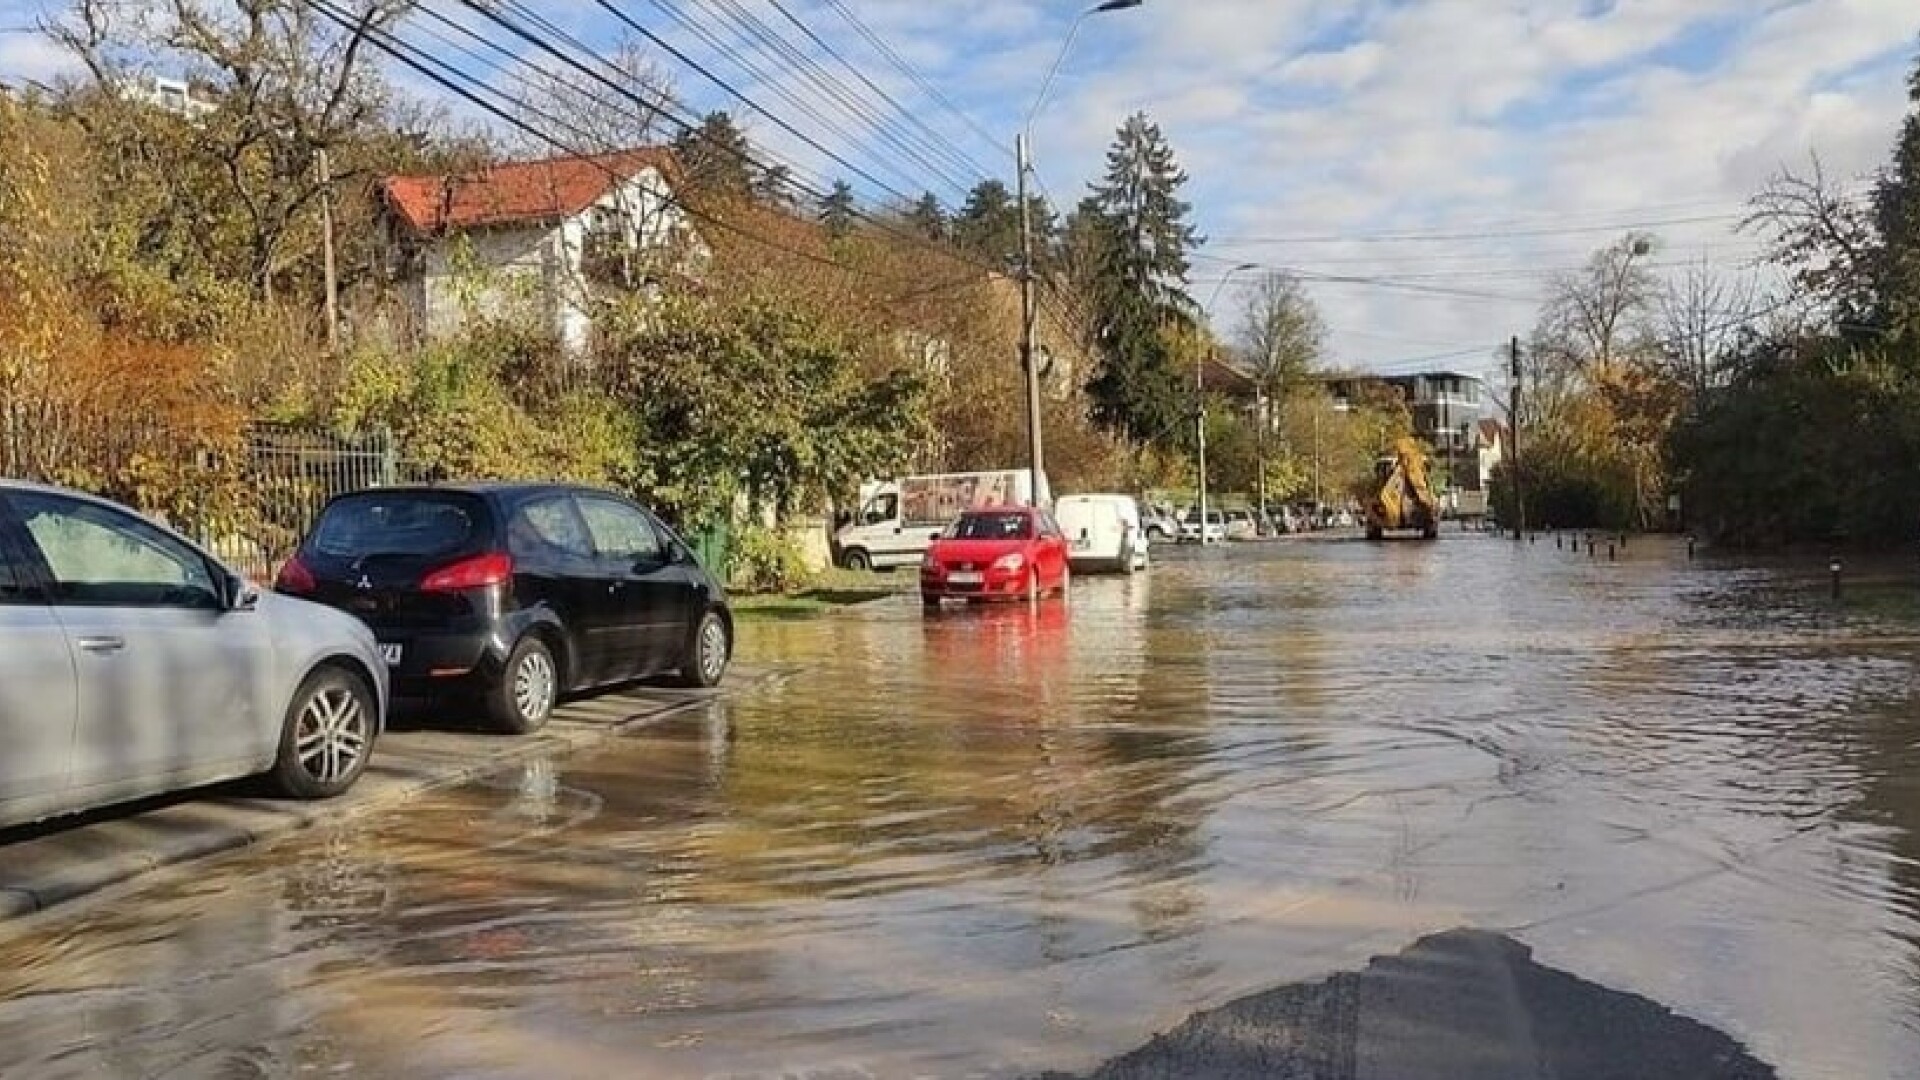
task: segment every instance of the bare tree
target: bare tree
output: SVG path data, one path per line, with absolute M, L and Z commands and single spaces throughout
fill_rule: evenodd
M 1552 283 L 1535 344 L 1542 363 L 1557 363 L 1596 386 L 1616 377 L 1619 366 L 1643 351 L 1648 339 L 1648 318 L 1658 291 L 1658 280 L 1638 261 L 1653 250 L 1653 238 L 1636 232 L 1595 254 L 1581 273 L 1558 276 Z
M 66 16 L 46 24 L 45 31 L 75 54 L 105 91 L 121 95 L 136 76 L 141 58 L 158 55 L 206 88 L 214 108 L 191 126 L 200 153 L 217 163 L 229 193 L 246 214 L 249 230 L 251 276 L 256 290 L 270 299 L 289 235 L 328 189 L 361 179 L 348 169 L 323 180 L 317 165 L 326 149 L 370 128 L 387 103 L 386 87 L 373 64 L 371 44 L 411 7 L 413 0 L 343 0 L 340 20 L 333 19 L 302 0 L 158 0 L 152 5 L 129 5 L 113 0 L 77 0 Z
M 1261 277 L 1248 295 L 1238 335 L 1239 344 L 1263 393 L 1279 395 L 1308 372 L 1323 354 L 1326 327 L 1313 300 L 1297 277 L 1286 272 L 1271 272 Z
M 1255 430 L 1255 466 L 1259 508 L 1265 513 L 1268 495 L 1268 466 L 1267 439 L 1277 415 L 1269 410 L 1276 399 L 1283 401 L 1304 384 L 1306 374 L 1323 356 L 1326 327 L 1313 301 L 1298 278 L 1283 272 L 1269 272 L 1261 277 L 1246 298 L 1238 341 L 1251 367 L 1256 387 Z
M 1751 333 L 1754 322 L 1777 304 L 1771 303 L 1756 277 L 1749 272 L 1731 276 L 1716 272 L 1704 259 L 1668 281 L 1656 301 L 1655 317 L 1665 374 L 1684 387 L 1694 401 L 1726 384 L 1739 343 Z
M 561 141 L 583 153 L 606 153 L 651 146 L 669 139 L 672 133 L 665 129 L 678 104 L 670 74 L 656 63 L 638 37 L 625 34 L 590 76 L 567 65 L 527 61 L 513 77 L 519 91 L 515 109 L 519 119 L 536 132 L 558 132 Z M 553 144 L 528 135 L 528 144 L 537 156 L 550 156 Z
M 1872 308 L 1873 266 L 1880 244 L 1868 202 L 1846 195 L 1828 176 L 1816 155 L 1805 175 L 1786 170 L 1773 177 L 1751 201 L 1753 212 L 1741 223 L 1741 230 L 1758 230 L 1769 236 L 1771 261 L 1789 269 L 1799 290 L 1841 317 L 1856 316 Z

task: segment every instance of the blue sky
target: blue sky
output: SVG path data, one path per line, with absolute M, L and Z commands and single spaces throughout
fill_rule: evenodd
M 1139 8 L 1086 19 L 1033 135 L 1044 188 L 1063 205 L 1079 199 L 1117 125 L 1135 109 L 1159 119 L 1194 179 L 1187 190 L 1208 243 L 1194 269 L 1194 294 L 1205 300 L 1227 267 L 1248 261 L 1302 272 L 1325 312 L 1339 362 L 1390 370 L 1432 362 L 1489 370 L 1497 343 L 1531 325 L 1546 279 L 1633 226 L 1660 237 L 1653 265 L 1664 270 L 1704 259 L 1734 270 L 1755 256 L 1757 239 L 1731 232 L 1749 194 L 1773 172 L 1819 155 L 1831 174 L 1859 179 L 1885 160 L 1905 105 L 1904 76 L 1920 47 L 1920 4 L 1899 0 L 1148 0 Z M 780 0 L 789 12 L 939 136 L 941 167 L 907 160 L 869 118 L 854 117 L 788 62 L 740 46 L 723 20 L 730 3 L 760 16 L 867 101 L 878 97 L 784 18 L 771 0 L 624 0 L 617 6 L 844 159 L 833 161 L 663 55 L 659 60 L 693 108 L 729 107 L 776 154 L 822 180 L 868 173 L 857 185 L 872 200 L 929 187 L 951 205 L 982 171 L 1011 177 L 1010 141 L 1082 5 L 1061 0 L 839 0 L 956 107 L 950 111 L 884 58 L 828 0 Z M 590 0 L 528 2 L 596 46 L 614 41 L 619 23 Z M 32 35 L 0 33 L 0 75 L 51 75 L 60 59 Z M 0 0 L 0 29 L 31 23 L 40 0 Z M 671 22 L 669 8 L 722 37 L 722 51 Z M 1219 308 L 1234 308 L 1239 288 L 1226 289 Z

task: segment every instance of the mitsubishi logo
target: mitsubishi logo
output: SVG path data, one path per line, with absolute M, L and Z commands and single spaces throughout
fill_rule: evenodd
M 369 577 L 363 573 L 357 581 L 356 586 L 359 590 L 366 591 L 370 591 L 373 587 Z

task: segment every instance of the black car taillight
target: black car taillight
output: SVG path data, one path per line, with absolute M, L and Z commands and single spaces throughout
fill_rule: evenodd
M 493 587 L 512 580 L 513 562 L 510 556 L 504 553 L 489 553 L 449 565 L 426 576 L 419 587 L 424 592 L 456 592 Z

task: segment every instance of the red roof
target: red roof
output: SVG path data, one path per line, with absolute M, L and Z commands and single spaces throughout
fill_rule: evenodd
M 455 229 L 566 218 L 582 212 L 616 187 L 649 168 L 671 175 L 677 167 L 670 149 L 645 148 L 614 153 L 492 165 L 476 172 L 445 176 L 389 176 L 376 185 L 388 207 L 414 232 L 425 235 Z

